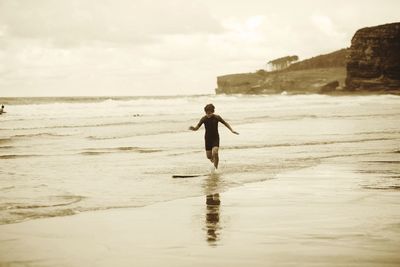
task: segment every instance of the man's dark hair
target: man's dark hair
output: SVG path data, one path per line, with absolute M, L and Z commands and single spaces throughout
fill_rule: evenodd
M 214 112 L 215 108 L 216 107 L 212 104 L 208 104 L 204 107 L 204 111 L 206 112 L 211 111 L 209 112 Z

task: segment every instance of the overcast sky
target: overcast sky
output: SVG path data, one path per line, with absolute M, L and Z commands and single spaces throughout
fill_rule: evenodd
M 86 95 L 154 95 L 193 94 L 214 93 L 217 76 L 231 73 L 252 72 L 259 69 L 265 69 L 267 61 L 287 55 L 297 55 L 303 59 L 350 46 L 351 39 L 356 30 L 365 27 L 400 21 L 400 1 L 396 0 L 313 0 L 279 0 L 275 1 L 261 0 L 65 0 L 0 0 L 0 96 L 63 96 Z

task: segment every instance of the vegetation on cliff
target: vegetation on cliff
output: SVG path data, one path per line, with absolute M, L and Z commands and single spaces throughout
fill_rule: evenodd
M 338 81 L 339 86 L 343 85 L 346 75 L 345 69 L 346 63 L 347 49 L 342 49 L 332 53 L 318 56 L 292 64 L 285 69 L 268 72 L 264 70 L 260 70 L 254 73 L 246 73 L 221 76 L 217 77 L 217 84 L 216 93 L 235 94 L 235 93 L 250 94 L 273 94 L 285 92 L 290 93 L 319 93 L 324 85 L 333 81 Z
M 299 57 L 296 55 L 292 55 L 294 56 L 288 56 L 279 58 L 272 60 L 267 63 L 270 67 L 271 65 L 272 70 L 280 70 L 286 68 L 295 62 L 299 60 Z
M 289 71 L 302 70 L 322 68 L 327 68 L 346 67 L 347 58 L 349 53 L 349 49 L 343 49 L 327 54 L 321 55 L 295 63 L 289 66 L 286 70 Z

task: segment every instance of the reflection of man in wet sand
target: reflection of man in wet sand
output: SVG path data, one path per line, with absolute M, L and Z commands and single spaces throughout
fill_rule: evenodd
M 218 192 L 217 194 L 213 194 L 207 195 L 206 202 L 207 207 L 206 216 L 207 239 L 207 241 L 211 244 L 219 239 L 218 238 L 219 221 L 220 211 L 220 200 Z
M 218 174 L 213 174 L 206 178 L 204 186 L 206 197 L 206 212 L 205 229 L 207 232 L 207 242 L 211 245 L 217 245 L 216 241 L 218 241 L 220 233 L 218 232 L 221 228 L 220 223 L 220 206 L 221 202 L 220 197 L 218 192 L 219 190 L 219 178 L 220 178 Z

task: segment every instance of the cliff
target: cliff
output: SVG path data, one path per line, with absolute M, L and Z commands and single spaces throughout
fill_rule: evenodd
M 289 93 L 327 93 L 331 94 L 374 93 L 387 93 L 400 94 L 400 23 L 392 23 L 373 27 L 364 28 L 357 31 L 352 39 L 350 48 L 341 50 L 328 54 L 315 57 L 295 63 L 283 70 L 268 72 L 261 70 L 254 73 L 234 74 L 217 77 L 217 84 L 216 93 L 232 94 L 236 93 L 247 94 L 273 94 L 285 92 Z
M 338 81 L 339 86 L 344 85 L 346 74 L 346 65 L 347 49 L 342 49 L 332 53 L 315 57 L 295 63 L 283 70 L 278 71 L 268 72 L 261 70 L 254 73 L 247 73 L 226 75 L 217 77 L 217 84 L 216 93 L 235 94 L 235 93 L 248 94 L 273 94 L 285 92 L 290 93 L 317 93 L 321 92 L 321 88 L 325 85 L 334 81 Z
M 303 93 L 319 93 L 322 86 L 333 81 L 339 81 L 339 84 L 343 84 L 346 76 L 346 71 L 344 67 L 340 68 L 323 68 L 307 70 L 286 71 L 266 73 L 259 72 L 255 73 L 240 74 L 236 74 L 221 76 L 217 78 L 218 89 L 216 87 L 216 93 L 219 94 L 223 93 L 226 94 L 276 94 L 284 92 L 296 94 Z
M 393 23 L 378 26 L 365 28 L 358 30 L 352 38 L 347 67 L 346 90 L 351 92 L 360 91 L 379 92 L 400 93 L 400 23 Z

